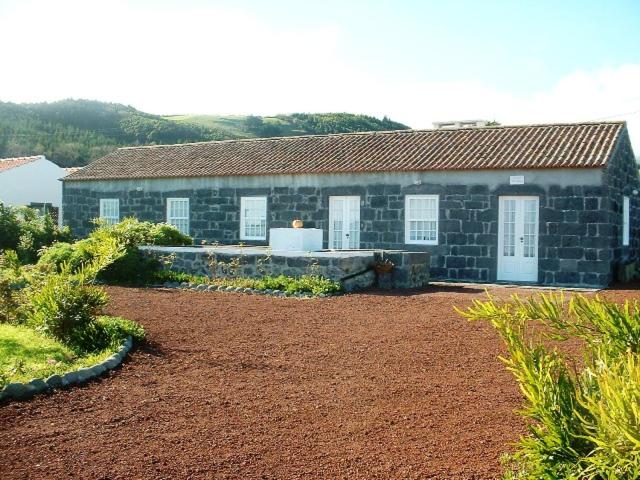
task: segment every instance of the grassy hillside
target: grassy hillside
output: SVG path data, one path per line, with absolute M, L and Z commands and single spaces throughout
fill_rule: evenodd
M 146 113 L 126 105 L 84 100 L 64 100 L 51 103 L 18 104 L 0 102 L 0 158 L 26 155 L 43 154 L 60 166 L 82 166 L 120 146 L 181 143 L 231 139 L 378 130 L 401 129 L 408 127 L 385 118 L 381 120 L 372 117 L 340 113 L 279 115 L 274 117 L 189 115 L 164 117 Z
M 163 118 L 182 123 L 194 124 L 216 129 L 239 138 L 246 138 L 319 134 L 408 129 L 408 126 L 393 121 L 385 117 L 381 120 L 371 116 L 342 113 L 320 113 L 316 114 L 302 113 L 286 114 L 269 117 L 241 116 L 191 115 L 169 116 Z

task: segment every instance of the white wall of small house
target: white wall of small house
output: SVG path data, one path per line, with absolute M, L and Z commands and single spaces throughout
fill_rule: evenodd
M 49 203 L 57 207 L 61 207 L 62 195 L 62 183 L 59 179 L 67 175 L 66 170 L 54 164 L 43 156 L 38 160 L 0 173 L 0 201 L 8 205 L 28 205 L 32 203 Z

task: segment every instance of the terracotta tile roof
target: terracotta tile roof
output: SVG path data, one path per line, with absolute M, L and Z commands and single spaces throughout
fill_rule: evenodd
M 605 165 L 621 133 L 625 128 L 624 122 L 592 123 L 487 127 L 450 130 L 410 130 L 224 141 L 158 146 L 121 148 L 64 179 L 68 180 L 191 177 L 368 172 L 491 169 L 600 168 Z
M 23 165 L 31 163 L 38 160 L 43 157 L 39 155 L 34 156 L 30 156 L 0 159 L 0 172 L 6 171 Z

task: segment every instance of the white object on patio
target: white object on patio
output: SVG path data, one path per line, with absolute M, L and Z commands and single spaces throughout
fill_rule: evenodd
M 318 251 L 322 249 L 323 237 L 323 230 L 312 228 L 271 228 L 269 231 L 269 244 L 272 250 L 277 251 L 287 250 L 290 251 Z

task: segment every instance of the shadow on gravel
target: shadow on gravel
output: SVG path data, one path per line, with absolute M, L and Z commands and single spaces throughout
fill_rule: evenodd
M 166 356 L 165 352 L 162 349 L 157 342 L 147 339 L 145 339 L 142 343 L 135 346 L 133 350 L 150 356 L 160 358 Z
M 455 285 L 431 285 L 426 287 L 411 289 L 400 289 L 390 290 L 374 289 L 361 291 L 357 293 L 380 296 L 389 296 L 393 297 L 404 296 L 411 296 L 422 295 L 432 293 L 466 293 L 471 294 L 484 292 L 486 288 L 480 287 L 476 287 L 465 285 Z

